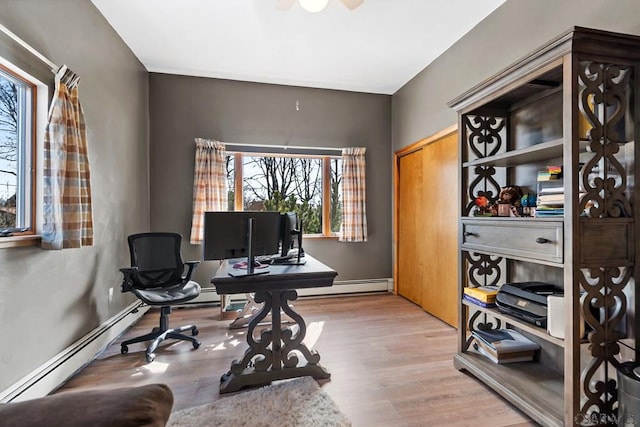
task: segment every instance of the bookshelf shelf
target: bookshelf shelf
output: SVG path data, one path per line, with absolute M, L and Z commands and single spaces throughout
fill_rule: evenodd
M 565 344 L 564 340 L 548 335 L 546 330 L 524 322 L 501 312 L 496 308 L 488 308 L 482 307 L 465 300 L 462 301 L 463 306 L 464 305 L 491 315 L 491 317 L 501 320 L 506 323 L 544 340 L 563 348 Z
M 537 422 L 543 425 L 556 426 L 563 426 L 563 406 L 564 398 L 562 374 L 553 371 L 535 362 L 525 362 L 502 365 L 495 364 L 484 357 L 473 352 L 468 352 L 454 355 L 454 364 L 456 368 L 466 370 L 481 380 L 499 394 L 528 414 Z
M 463 163 L 463 167 L 484 166 L 514 166 L 561 157 L 563 148 L 563 139 L 556 139 L 554 140 L 540 143 L 526 148 L 514 150 L 508 152 Z

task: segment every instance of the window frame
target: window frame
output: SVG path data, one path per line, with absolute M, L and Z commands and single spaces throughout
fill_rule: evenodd
M 250 152 L 233 150 L 227 150 L 227 155 L 234 155 L 234 211 L 243 211 L 244 207 L 243 187 L 244 189 L 243 160 L 243 156 L 260 157 L 278 157 L 319 159 L 322 163 L 322 233 L 304 234 L 304 238 L 323 239 L 338 239 L 338 232 L 331 232 L 331 217 L 330 213 L 331 205 L 331 189 L 330 180 L 332 159 L 341 159 L 340 155 L 333 156 L 322 154 L 315 155 L 311 154 L 292 154 L 274 153 L 266 151 L 254 152 Z
M 12 236 L 3 238 L 15 242 L 12 246 L 26 246 L 32 244 L 31 239 L 36 236 L 36 218 L 37 182 L 36 178 L 37 164 L 37 157 L 36 153 L 37 143 L 38 101 L 38 84 L 26 74 L 5 65 L 4 61 L 0 61 L 0 70 L 14 79 L 18 81 L 29 89 L 29 94 L 25 94 L 28 104 L 24 110 L 29 114 L 27 119 L 31 123 L 25 123 L 24 126 L 25 135 L 24 140 L 18 139 L 19 150 L 24 150 L 25 154 L 23 169 L 23 173 L 17 177 L 18 184 L 23 180 L 25 198 L 24 207 L 24 214 L 28 225 L 27 230 L 20 232 L 13 232 Z M 5 247 L 8 242 L 3 240 L 0 244 L 0 248 Z M 18 187 L 16 187 L 16 194 L 18 194 Z

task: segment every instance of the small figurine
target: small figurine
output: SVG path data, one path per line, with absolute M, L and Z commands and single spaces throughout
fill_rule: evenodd
M 475 198 L 474 202 L 476 207 L 475 206 L 474 215 L 477 216 L 492 216 L 491 208 L 490 205 L 489 200 L 486 196 L 482 195 Z
M 518 209 L 521 205 L 521 199 L 523 196 L 523 192 L 520 186 L 507 186 L 506 187 L 502 187 L 499 196 L 497 203 L 504 203 L 512 205 Z

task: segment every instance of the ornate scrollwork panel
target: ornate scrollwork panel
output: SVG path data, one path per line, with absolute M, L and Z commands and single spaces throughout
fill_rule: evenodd
M 503 258 L 501 257 L 477 253 L 464 252 L 464 256 L 467 263 L 467 274 L 469 284 L 475 287 L 481 286 L 496 285 L 500 283 L 502 271 L 501 264 Z
M 503 117 L 472 115 L 463 116 L 468 160 L 474 160 L 492 156 L 505 151 L 506 125 L 507 119 Z M 475 200 L 481 196 L 486 197 L 490 203 L 495 203 L 499 195 L 501 186 L 496 175 L 496 169 L 492 166 L 481 165 L 467 169 L 467 200 L 465 204 L 463 215 L 469 215 L 475 205 Z
M 468 285 L 476 287 L 480 286 L 495 285 L 499 284 L 502 276 L 502 268 L 503 258 L 501 257 L 484 254 L 469 252 L 463 252 L 467 267 L 467 275 Z M 476 330 L 488 330 L 499 329 L 501 326 L 501 321 L 479 310 L 472 313 L 468 321 L 468 331 L 472 332 Z M 471 345 L 473 338 L 469 336 L 465 345 L 465 350 Z
M 467 115 L 463 118 L 466 132 L 467 142 L 469 148 L 477 158 L 482 158 L 492 156 L 499 153 L 504 148 L 503 143 L 504 138 L 503 133 L 506 123 L 506 118 L 502 117 L 471 115 Z
M 579 281 L 584 293 L 581 298 L 581 312 L 589 331 L 587 337 L 589 342 L 588 351 L 592 357 L 582 369 L 582 375 L 581 382 L 583 391 L 581 405 L 581 413 L 609 416 L 616 416 L 617 407 L 616 368 L 619 363 L 615 356 L 619 354 L 620 348 L 617 341 L 625 335 L 621 331 L 623 327 L 623 318 L 626 312 L 627 301 L 624 289 L 630 281 L 632 273 L 632 268 L 624 267 L 603 267 L 584 269 L 580 270 Z
M 463 215 L 469 215 L 475 206 L 475 201 L 478 197 L 482 196 L 486 197 L 491 204 L 495 203 L 499 196 L 501 186 L 496 177 L 496 169 L 492 166 L 475 166 L 477 167 L 467 170 L 469 183 L 467 193 L 467 201 Z
M 583 117 L 590 128 L 587 134 L 588 148 L 594 155 L 581 167 L 580 178 L 581 189 L 584 193 L 580 200 L 580 211 L 585 212 L 591 217 L 601 218 L 606 217 L 632 217 L 632 210 L 627 191 L 628 181 L 627 172 L 618 157 L 621 145 L 626 143 L 627 128 L 634 125 L 625 119 L 630 107 L 632 72 L 632 67 L 581 61 L 578 74 L 580 88 L 578 106 Z

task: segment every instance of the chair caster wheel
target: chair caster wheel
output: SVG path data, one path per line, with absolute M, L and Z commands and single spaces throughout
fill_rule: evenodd
M 154 353 L 148 353 L 150 354 L 146 354 L 146 361 L 149 363 L 153 362 L 156 356 Z
M 195 328 L 192 328 L 192 336 L 197 336 L 199 333 L 199 329 L 198 331 L 197 327 L 193 327 Z
M 121 346 L 121 354 L 123 354 L 123 355 L 128 353 L 128 346 L 123 344 Z
M 198 341 L 196 341 L 192 343 L 194 349 L 198 349 L 201 345 L 202 344 Z

